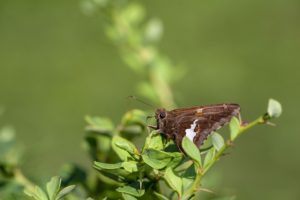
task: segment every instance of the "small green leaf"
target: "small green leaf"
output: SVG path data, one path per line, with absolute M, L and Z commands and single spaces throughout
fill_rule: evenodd
M 148 165 L 155 169 L 161 169 L 167 166 L 173 158 L 173 155 L 163 151 L 159 151 L 154 149 L 147 149 L 143 152 L 142 157 L 144 162 Z
M 24 191 L 23 192 L 28 196 L 36 200 L 40 200 L 39 197 L 36 196 L 35 192 L 28 189 L 24 189 Z
M 231 140 L 233 140 L 237 137 L 240 127 L 240 121 L 235 117 L 233 117 L 230 122 L 229 125 L 230 132 L 230 136 Z
M 269 116 L 272 118 L 277 118 L 281 115 L 282 111 L 282 107 L 280 103 L 276 100 L 272 99 L 269 99 L 268 107 L 267 111 Z
M 72 185 L 68 186 L 62 189 L 57 195 L 55 200 L 59 200 L 66 196 L 67 195 L 71 192 L 73 191 L 71 190 L 74 190 L 76 186 L 75 185 Z
M 30 190 L 26 189 L 25 188 L 23 192 L 28 196 L 31 197 L 35 196 L 34 195 L 34 193 Z
M 207 168 L 214 159 L 215 153 L 215 149 L 213 146 L 207 153 L 204 160 L 204 168 Z
M 118 169 L 122 167 L 122 163 L 118 163 L 112 164 L 97 162 L 95 160 L 94 165 L 94 167 L 97 169 L 101 169 L 99 170 L 106 169 L 110 170 L 113 169 Z
M 168 198 L 162 194 L 159 193 L 155 191 L 153 193 L 156 197 L 158 200 L 169 200 L 169 198 Z
M 88 126 L 86 128 L 87 131 L 94 131 L 100 133 L 107 134 L 111 135 L 112 134 L 114 130 L 114 126 L 110 119 L 101 117 L 96 117 L 86 116 L 85 119 L 88 124 Z
M 128 194 L 136 197 L 140 197 L 144 195 L 145 191 L 144 189 L 138 189 L 134 187 L 130 186 L 122 186 L 124 187 L 120 187 L 115 190 L 118 191 L 118 192 Z
M 124 138 L 123 138 L 119 136 L 114 136 L 112 140 L 112 147 L 121 160 L 126 161 L 129 159 L 127 158 L 133 158 L 131 154 L 127 151 L 128 149 L 131 152 L 137 151 L 135 145 L 133 144 L 129 141 Z M 124 150 L 125 147 L 126 150 Z M 122 148 L 119 147 L 121 146 Z
M 143 127 L 145 127 L 146 123 L 146 116 L 145 112 L 144 112 L 140 110 L 135 109 L 126 113 L 122 119 L 122 125 L 125 126 L 139 125 Z
M 167 152 L 171 155 L 172 155 L 173 158 L 172 159 L 168 164 L 167 167 L 169 167 L 173 168 L 178 166 L 181 162 L 183 158 L 183 154 L 178 152 Z
M 120 163 L 110 164 L 98 162 L 94 162 L 94 166 L 93 167 L 98 170 L 99 170 L 101 175 L 106 177 L 104 174 L 107 173 L 112 174 L 116 176 L 121 176 L 129 178 L 127 177 L 129 176 L 134 176 L 136 175 L 131 172 L 128 172 L 128 168 L 126 171 L 123 167 L 123 163 Z M 102 172 L 105 172 L 103 175 Z M 128 167 L 127 165 L 126 167 Z
M 119 141 L 115 141 L 115 145 L 121 149 L 122 149 L 128 152 L 129 154 L 134 155 L 138 155 L 139 153 L 137 149 L 134 144 L 133 144 L 130 142 L 128 142 L 124 140 L 121 141 L 120 139 Z
M 170 187 L 175 191 L 176 191 L 179 196 L 182 196 L 182 182 L 181 178 L 175 175 L 171 168 L 167 168 L 164 175 L 164 178 Z
M 145 12 L 144 7 L 136 3 L 132 3 L 122 9 L 122 12 L 118 14 L 125 22 L 132 24 L 132 25 L 137 24 L 143 20 L 145 15 Z
M 138 171 L 138 167 L 137 164 L 139 164 L 135 161 L 126 161 L 128 162 L 123 162 L 122 165 L 123 168 L 127 171 L 131 173 L 133 172 L 137 172 Z
M 145 30 L 145 39 L 150 42 L 154 42 L 159 40 L 161 38 L 163 31 L 163 25 L 161 21 L 162 20 L 156 19 L 151 19 L 147 24 Z
M 124 200 L 136 200 L 138 199 L 133 196 L 128 194 L 122 193 L 122 196 Z
M 196 145 L 189 139 L 185 136 L 182 141 L 182 146 L 186 154 L 193 160 L 198 163 L 198 164 L 200 167 L 202 163 L 201 162 L 200 152 Z
M 57 176 L 54 177 L 53 176 L 49 182 L 48 182 L 46 186 L 49 199 L 51 200 L 55 200 L 55 198 L 60 188 L 61 182 L 61 178 Z
M 112 177 L 108 176 L 103 173 L 99 171 L 97 174 L 97 177 L 104 183 L 108 185 L 117 186 L 121 186 L 124 184 L 120 181 L 119 177 Z
M 128 125 L 130 126 L 125 126 L 120 129 L 120 135 L 121 135 L 126 138 L 130 139 L 137 136 L 141 135 L 144 131 L 144 129 L 145 127 L 138 125 Z
M 181 164 L 180 165 L 176 167 L 175 171 L 179 172 L 182 171 L 186 171 L 192 164 L 193 166 L 193 161 L 189 159 L 189 160 L 186 161 Z
M 163 142 L 162 135 L 157 133 L 154 131 L 152 132 L 151 132 L 149 136 L 146 139 L 146 140 L 145 144 L 144 149 L 151 149 L 162 150 L 164 147 Z
M 35 186 L 33 191 L 25 190 L 24 191 L 25 194 L 35 199 L 36 200 L 49 200 L 46 194 L 39 186 Z
M 223 137 L 218 133 L 217 132 L 213 132 L 211 136 L 212 140 L 212 143 L 216 150 L 219 151 L 224 145 L 225 144 L 224 141 Z
M 191 165 L 191 166 L 181 173 L 180 176 L 182 180 L 183 191 L 183 195 L 182 199 L 189 199 L 187 198 L 191 195 L 188 194 L 191 192 L 188 192 L 191 188 L 195 180 L 196 176 L 195 166 L 193 165 Z

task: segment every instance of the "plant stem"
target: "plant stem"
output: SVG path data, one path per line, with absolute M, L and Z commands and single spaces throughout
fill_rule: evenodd
M 24 186 L 24 188 L 30 191 L 33 191 L 35 186 L 30 180 L 26 178 L 20 169 L 15 169 L 14 174 L 14 178 L 16 181 L 17 182 L 22 185 Z
M 198 189 L 198 188 L 200 185 L 201 179 L 203 175 L 202 168 L 195 162 L 194 161 L 196 170 L 196 176 L 194 181 L 191 187 L 185 192 L 184 197 L 183 199 L 187 199 L 187 200 L 191 199 Z

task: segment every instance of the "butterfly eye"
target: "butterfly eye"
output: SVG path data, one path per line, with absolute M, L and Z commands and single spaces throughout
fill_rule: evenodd
M 161 119 L 166 117 L 166 116 L 165 112 L 160 112 L 160 114 L 159 115 Z

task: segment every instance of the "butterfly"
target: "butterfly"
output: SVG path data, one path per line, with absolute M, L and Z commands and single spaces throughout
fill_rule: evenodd
M 176 109 L 169 111 L 163 108 L 157 109 L 155 113 L 155 117 L 157 122 L 157 126 L 151 126 L 158 132 L 164 134 L 168 139 L 172 139 L 177 143 L 178 148 L 182 149 L 181 146 L 182 139 L 186 136 L 189 139 L 199 148 L 211 133 L 216 130 L 220 128 L 226 124 L 230 121 L 232 117 L 240 117 L 240 106 L 237 104 L 229 103 L 225 104 L 220 104 L 201 106 L 186 108 L 182 108 Z

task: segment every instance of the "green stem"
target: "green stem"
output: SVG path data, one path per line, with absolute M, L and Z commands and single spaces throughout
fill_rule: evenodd
M 195 180 L 194 181 L 192 185 L 185 193 L 183 199 L 187 199 L 187 200 L 191 199 L 198 189 L 198 188 L 200 185 L 202 176 L 203 176 L 202 168 L 195 162 L 196 174 Z
M 24 186 L 24 188 L 30 191 L 33 191 L 35 186 L 30 180 L 26 178 L 20 169 L 16 169 L 14 172 L 14 178 L 16 181 L 17 182 L 22 185 Z

